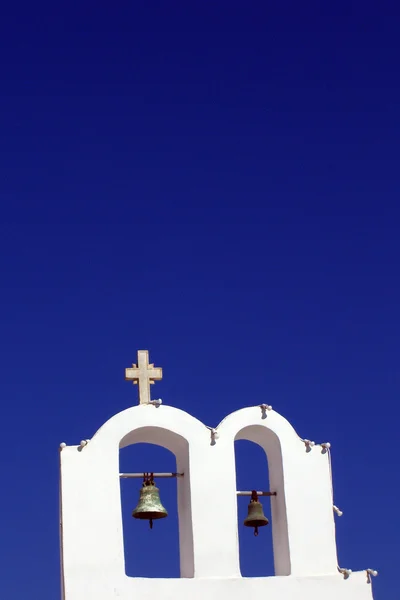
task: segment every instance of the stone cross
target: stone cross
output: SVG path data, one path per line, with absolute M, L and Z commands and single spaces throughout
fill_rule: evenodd
M 132 368 L 125 368 L 125 380 L 131 381 L 139 386 L 139 404 L 150 404 L 151 400 L 150 391 L 150 384 L 154 384 L 156 380 L 162 380 L 162 368 L 154 368 L 154 364 L 149 364 L 149 354 L 147 350 L 139 350 L 137 354 L 138 358 L 138 365 L 134 364 L 133 363 Z

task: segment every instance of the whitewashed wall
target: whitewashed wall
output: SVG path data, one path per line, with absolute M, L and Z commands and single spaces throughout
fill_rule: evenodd
M 320 600 L 322 594 L 325 600 L 365 600 L 373 597 L 365 573 L 353 574 L 347 581 L 338 573 L 329 458 L 319 445 L 308 451 L 290 424 L 274 411 L 263 412 L 259 407 L 245 408 L 230 415 L 218 426 L 218 438 L 212 445 L 209 431 L 202 423 L 183 411 L 166 406 L 139 405 L 111 417 L 83 449 L 71 445 L 61 450 L 61 522 L 63 586 L 66 600 L 151 599 L 183 598 L 190 592 L 191 600 L 210 598 L 225 599 L 254 598 L 267 594 L 272 600 L 280 598 Z M 157 444 L 171 450 L 177 458 L 177 470 L 184 473 L 184 477 L 178 479 L 178 502 L 181 569 L 181 579 L 153 579 L 150 587 L 146 579 L 128 577 L 125 573 L 119 471 L 119 448 L 140 442 Z M 247 439 L 260 445 L 268 455 L 270 487 L 278 495 L 271 498 L 275 572 L 278 577 L 258 578 L 240 578 L 234 443 L 235 439 Z M 216 485 L 224 489 L 224 495 L 214 495 Z

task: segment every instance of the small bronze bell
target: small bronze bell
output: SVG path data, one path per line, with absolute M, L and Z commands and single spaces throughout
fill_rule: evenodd
M 133 510 L 132 515 L 135 518 L 149 520 L 150 528 L 153 528 L 153 520 L 164 518 L 168 516 L 167 510 L 162 506 L 159 494 L 159 490 L 155 485 L 152 474 L 145 474 L 145 475 L 142 487 L 140 491 L 140 498 L 137 507 Z
M 254 527 L 254 535 L 257 536 L 258 534 L 258 528 L 263 526 L 268 525 L 269 521 L 265 516 L 263 512 L 263 508 L 262 504 L 258 500 L 258 496 L 257 492 L 253 489 L 250 503 L 248 507 L 248 515 L 244 521 L 244 526 L 249 527 Z

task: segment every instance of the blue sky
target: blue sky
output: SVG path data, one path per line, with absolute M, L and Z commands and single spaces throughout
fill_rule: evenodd
M 0 596 L 20 600 L 36 590 L 42 600 L 54 600 L 59 592 L 58 523 L 58 445 L 88 439 L 109 416 L 135 403 L 137 390 L 124 380 L 124 369 L 136 360 L 136 349 L 149 348 L 153 362 L 164 368 L 164 379 L 152 392 L 213 426 L 235 408 L 267 401 L 292 423 L 301 437 L 332 443 L 335 501 L 345 513 L 336 525 L 340 565 L 354 570 L 372 567 L 381 571 L 374 583 L 376 600 L 397 600 L 398 498 L 399 285 L 399 12 L 395 3 L 348 2 L 273 5 L 256 1 L 245 8 L 238 3 L 124 2 L 114 7 L 82 1 L 66 4 L 17 2 L 3 7 L 0 23 L 0 125 L 1 271 L 0 322 L 3 449 L 0 513 L 2 538 Z M 145 557 L 135 564 L 138 524 L 128 517 L 138 498 L 138 483 L 130 481 L 122 489 L 128 572 L 135 574 L 176 575 L 178 560 L 174 481 L 160 482 L 162 498 L 172 516 L 142 535 L 150 551 L 160 546 L 163 558 L 154 573 Z M 244 574 L 272 573 L 271 534 L 264 529 L 257 540 L 241 529 L 241 559 Z M 125 449 L 120 459 L 124 470 L 173 470 L 173 460 L 166 450 L 143 448 Z M 265 460 L 256 446 L 238 444 L 238 476 L 241 487 L 252 488 Z M 246 500 L 240 499 L 241 519 L 246 511 Z

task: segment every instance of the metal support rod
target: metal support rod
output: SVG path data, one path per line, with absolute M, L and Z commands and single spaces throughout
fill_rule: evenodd
M 155 478 L 153 479 L 160 478 L 172 478 L 183 477 L 185 473 L 152 473 L 148 472 L 148 474 L 150 474 Z M 120 478 L 144 478 L 145 474 L 146 473 L 121 473 L 119 474 Z
M 258 491 L 256 492 L 258 496 L 275 496 L 278 494 L 275 492 L 262 491 Z M 252 491 L 237 491 L 237 496 L 250 496 L 252 495 Z

